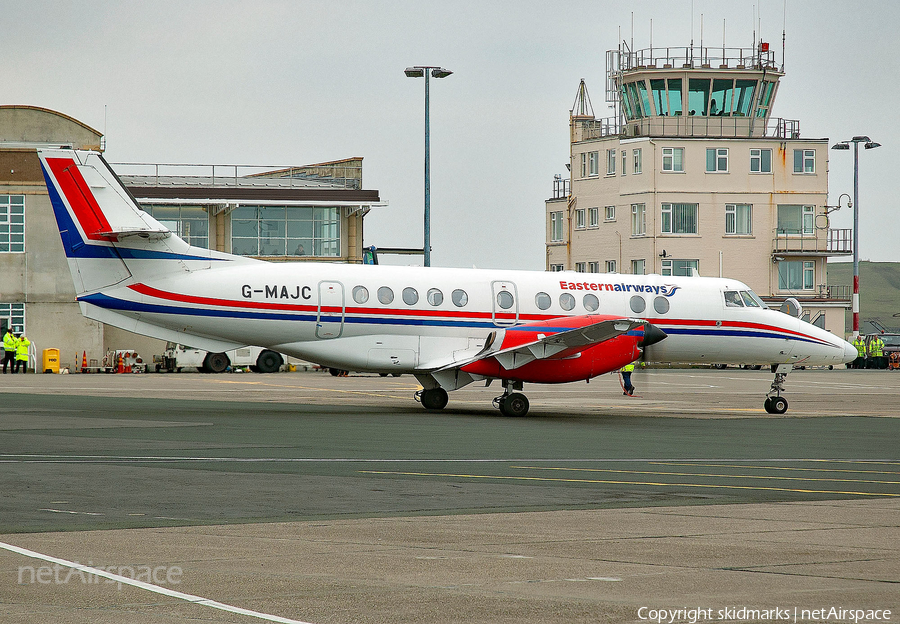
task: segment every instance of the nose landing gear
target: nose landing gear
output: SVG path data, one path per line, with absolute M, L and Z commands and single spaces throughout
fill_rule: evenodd
M 784 382 L 788 373 L 792 369 L 792 365 L 788 364 L 779 364 L 772 367 L 775 377 L 772 383 L 764 403 L 764 408 L 767 413 L 774 414 L 782 414 L 786 412 L 788 408 L 788 401 L 780 395 L 784 388 Z
M 528 413 L 530 405 L 526 396 L 520 392 L 524 384 L 520 381 L 511 381 L 503 380 L 504 394 L 495 398 L 493 401 L 494 406 L 497 407 L 504 416 L 510 416 L 519 417 L 524 416 Z

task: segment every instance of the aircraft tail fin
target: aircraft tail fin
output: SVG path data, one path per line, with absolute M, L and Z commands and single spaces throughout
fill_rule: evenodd
M 77 294 L 91 293 L 128 280 L 142 281 L 150 277 L 159 277 L 176 270 L 181 272 L 209 268 L 212 259 L 237 259 L 232 256 L 190 246 L 143 210 L 99 153 L 66 149 L 39 149 L 38 153 L 65 252 L 68 259 Z

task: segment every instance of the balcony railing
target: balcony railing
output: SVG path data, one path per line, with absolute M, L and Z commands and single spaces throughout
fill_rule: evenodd
M 841 301 L 851 301 L 851 287 L 846 285 L 833 285 L 821 284 L 817 286 L 818 290 L 817 298 Z
M 776 230 L 774 240 L 774 253 L 795 253 L 817 255 L 840 255 L 851 254 L 853 248 L 852 229 L 829 229 L 815 229 L 810 233 L 801 233 L 796 230 Z
M 662 137 L 714 137 L 737 138 L 750 137 L 761 138 L 800 139 L 800 120 L 777 118 L 766 119 L 738 116 L 727 117 L 687 116 L 675 116 L 656 116 L 629 121 L 622 125 L 617 118 L 607 118 L 596 120 L 580 120 L 576 122 L 581 131 L 580 140 L 596 139 L 611 136 L 639 137 L 643 136 Z
M 555 174 L 553 182 L 553 192 L 550 199 L 558 200 L 559 199 L 566 199 L 570 193 L 570 179 L 559 174 Z
M 697 68 L 736 69 L 757 69 L 778 70 L 775 60 L 775 53 L 765 43 L 755 48 L 733 48 L 689 46 L 649 48 L 629 52 L 624 48 L 609 51 L 615 55 L 613 68 L 621 72 L 644 69 Z

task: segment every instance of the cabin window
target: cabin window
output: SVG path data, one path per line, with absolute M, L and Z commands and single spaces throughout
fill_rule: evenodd
M 402 292 L 402 298 L 404 302 L 408 305 L 415 305 L 418 301 L 419 297 L 418 293 L 415 288 L 409 287 L 405 287 Z
M 552 302 L 551 297 L 546 292 L 540 292 L 535 295 L 535 304 L 539 310 L 546 310 L 550 308 Z
M 457 289 L 451 293 L 451 299 L 454 305 L 458 307 L 463 307 L 467 304 L 468 300 L 468 296 L 465 290 Z
M 741 297 L 737 291 L 725 291 L 724 294 L 725 303 L 726 307 L 744 307 Z
M 599 307 L 599 300 L 597 296 L 593 294 L 586 294 L 583 299 L 583 305 L 586 310 L 592 312 L 596 311 Z
M 430 305 L 434 306 L 438 306 L 442 304 L 443 300 L 443 294 L 441 290 L 434 288 L 428 290 L 427 295 L 427 300 Z
M 643 313 L 646 308 L 646 302 L 643 297 L 637 295 L 633 295 L 630 300 L 630 307 L 633 312 L 638 313 Z
M 352 296 L 355 302 L 359 304 L 363 304 L 367 302 L 369 297 L 368 290 L 363 286 L 359 285 L 354 287 L 352 292 Z
M 560 305 L 564 311 L 571 311 L 575 306 L 575 299 L 573 295 L 569 293 L 562 293 L 559 299 Z
M 668 298 L 663 296 L 657 296 L 654 300 L 654 310 L 659 314 L 665 314 L 669 311 L 670 307 L 670 303 Z
M 497 304 L 500 308 L 505 309 L 509 309 L 513 307 L 514 303 L 514 298 L 511 292 L 504 290 L 497 293 Z
M 383 286 L 378 289 L 377 293 L 378 299 L 381 303 L 386 305 L 392 303 L 394 298 L 394 294 L 391 288 Z

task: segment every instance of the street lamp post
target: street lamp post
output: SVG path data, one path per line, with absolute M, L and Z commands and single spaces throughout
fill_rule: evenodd
M 882 146 L 878 143 L 874 142 L 867 136 L 855 136 L 849 141 L 843 141 L 831 146 L 836 150 L 850 150 L 849 144 L 853 142 L 854 158 L 853 204 L 853 284 L 852 307 L 852 321 L 853 341 L 859 336 L 859 254 L 858 250 L 859 244 L 859 219 L 858 190 L 858 143 L 863 143 L 865 149 L 872 149 Z
M 430 234 L 430 147 L 429 114 L 429 76 L 436 78 L 444 78 L 454 73 L 444 68 L 432 66 L 414 66 L 405 69 L 405 76 L 415 78 L 424 77 L 425 81 L 425 130 L 424 187 L 424 242 L 423 246 L 424 260 L 424 266 L 429 267 L 431 263 L 430 258 L 431 247 Z

